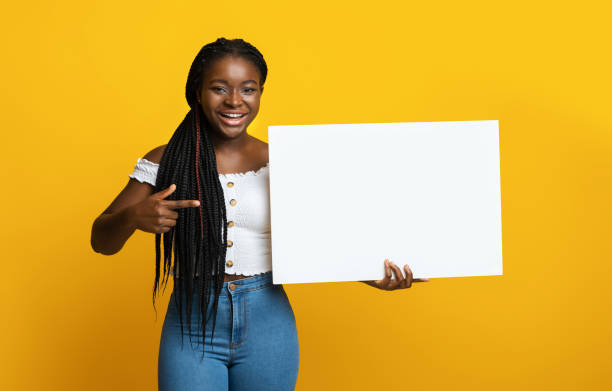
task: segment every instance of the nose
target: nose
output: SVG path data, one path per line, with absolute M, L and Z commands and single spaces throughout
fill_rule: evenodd
M 226 100 L 226 104 L 230 105 L 231 106 L 239 106 L 242 102 L 242 98 L 239 92 L 235 89 L 234 88 L 227 96 Z

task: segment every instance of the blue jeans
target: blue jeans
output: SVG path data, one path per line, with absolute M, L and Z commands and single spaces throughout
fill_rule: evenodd
M 297 378 L 299 363 L 299 347 L 294 314 L 283 286 L 272 284 L 272 272 L 237 280 L 225 282 L 219 299 L 214 337 L 211 345 L 212 311 L 209 304 L 206 329 L 206 343 L 202 346 L 202 335 L 198 328 L 197 315 L 199 311 L 197 293 L 193 295 L 192 316 L 192 342 L 190 343 L 185 314 L 186 298 L 183 296 L 183 311 L 184 343 L 181 348 L 181 334 L 178 311 L 174 302 L 175 291 L 172 294 L 162 329 L 158 365 L 158 381 L 159 391 L 179 391 L 214 390 L 283 391 L 294 390 Z

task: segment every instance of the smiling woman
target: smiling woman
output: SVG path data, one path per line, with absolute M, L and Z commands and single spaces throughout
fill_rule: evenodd
M 186 99 L 191 108 L 166 145 L 155 148 L 138 161 L 127 185 L 111 204 L 93 224 L 91 243 L 95 251 L 109 255 L 118 252 L 136 229 L 155 234 L 156 266 L 153 302 L 159 289 L 166 284 L 170 275 L 174 276 L 174 287 L 164 322 L 160 343 L 158 379 L 160 391 L 205 389 L 216 390 L 291 390 L 295 387 L 299 363 L 299 345 L 293 311 L 282 285 L 272 285 L 269 198 L 268 145 L 247 134 L 247 128 L 257 115 L 267 73 L 267 65 L 262 55 L 255 47 L 241 39 L 220 38 L 200 49 L 191 66 L 186 83 Z M 189 335 L 189 346 L 183 346 L 184 333 Z
M 179 200 L 197 199 L 201 207 L 178 210 L 176 224 L 157 236 L 157 267 L 154 293 L 158 285 L 161 234 L 164 242 L 164 271 L 172 269 L 175 280 L 175 287 L 164 323 L 160 344 L 158 377 L 160 391 L 201 389 L 204 384 L 209 389 L 293 390 L 296 382 L 299 362 L 299 348 L 293 311 L 282 286 L 271 285 L 270 224 L 256 224 L 261 211 L 246 207 L 250 200 L 267 200 L 269 189 L 267 172 L 258 169 L 268 164 L 267 145 L 248 135 L 246 129 L 257 115 L 268 67 L 257 48 L 239 39 L 229 40 L 221 39 L 204 46 L 192 64 L 187 81 L 187 100 L 192 109 L 166 146 L 161 159 L 154 189 L 164 195 L 168 187 L 177 182 L 177 191 L 169 194 Z M 183 324 L 186 320 L 191 348 L 183 348 Z M 191 323 L 198 323 L 195 347 L 191 342 Z M 268 339 L 270 327 L 274 327 L 277 344 L 272 345 Z M 262 202 L 257 209 L 264 209 L 269 216 L 269 204 Z M 256 169 L 260 175 L 239 175 Z M 175 261 L 171 266 L 170 249 L 174 249 Z

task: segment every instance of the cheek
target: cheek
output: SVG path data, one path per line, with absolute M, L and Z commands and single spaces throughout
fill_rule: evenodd
M 247 102 L 253 112 L 256 112 L 259 108 L 260 104 L 260 100 L 257 98 L 254 98 L 250 99 L 245 99 L 245 102 Z
M 217 107 L 222 103 L 222 99 L 219 99 L 219 97 L 212 95 L 205 95 L 201 101 L 201 105 L 204 111 L 207 112 L 214 112 Z
M 206 91 L 206 92 L 202 97 L 202 103 L 207 106 L 212 107 L 210 106 L 214 107 L 216 106 L 221 102 L 223 102 L 224 98 L 223 96 L 215 93 L 211 91 Z
M 211 123 L 216 121 L 216 116 L 213 110 L 205 105 L 203 103 L 202 105 L 202 109 L 206 118 L 207 118 L 208 122 Z

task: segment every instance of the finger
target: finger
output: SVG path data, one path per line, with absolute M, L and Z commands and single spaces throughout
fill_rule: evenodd
M 162 227 L 171 227 L 176 226 L 177 223 L 175 219 L 161 218 L 158 221 L 158 225 Z
M 377 287 L 376 288 L 385 290 L 386 288 L 387 283 L 383 281 L 383 279 L 379 280 L 375 280 L 371 282 L 373 282 L 373 286 Z
M 384 262 L 385 272 L 384 277 L 380 280 L 379 281 L 379 286 L 382 288 L 386 288 L 388 285 L 390 281 L 391 277 L 391 271 L 390 267 L 388 263 L 388 259 L 385 259 Z
M 168 200 L 163 202 L 163 206 L 164 206 L 170 209 L 179 209 L 193 207 L 198 207 L 201 203 L 197 200 L 178 200 L 174 201 Z
M 427 282 L 430 280 L 427 278 L 415 278 L 411 281 L 414 282 Z
M 179 213 L 162 205 L 159 209 L 157 217 L 160 218 L 164 218 L 176 220 L 179 218 Z
M 393 262 L 390 262 L 391 267 L 396 280 L 399 282 L 400 282 L 405 279 L 405 277 L 402 272 L 400 268 Z
M 164 199 L 174 192 L 176 188 L 176 184 L 172 184 L 167 188 L 151 195 L 151 197 L 153 197 L 157 199 Z
M 159 233 L 165 233 L 169 231 L 176 225 L 176 221 L 175 220 L 167 219 L 161 219 L 155 227 L 154 232 Z
M 154 232 L 160 234 L 168 232 L 172 229 L 172 227 L 164 226 L 163 226 L 155 229 Z
M 163 210 L 163 214 L 161 217 L 177 220 L 179 216 L 178 212 L 176 212 L 170 209 L 165 209 Z
M 404 267 L 404 269 L 406 273 L 406 280 L 404 284 L 404 288 L 410 288 L 412 284 L 413 280 L 413 274 L 411 270 L 407 264 Z
M 395 263 L 391 262 L 391 267 L 392 267 L 395 278 L 392 282 L 395 288 L 403 286 L 405 278 L 401 270 Z

